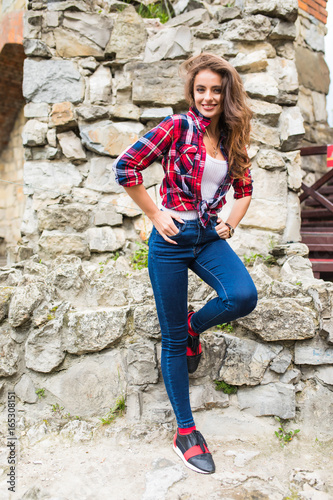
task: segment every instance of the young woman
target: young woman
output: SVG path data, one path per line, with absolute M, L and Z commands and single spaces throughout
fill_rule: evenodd
M 203 53 L 184 62 L 180 69 L 186 78 L 185 95 L 190 105 L 188 113 L 169 116 L 120 155 L 113 165 L 117 181 L 151 220 L 154 226 L 149 241 L 149 274 L 153 289 L 162 336 L 162 354 L 161 365 L 165 386 L 177 420 L 178 428 L 174 438 L 174 449 L 188 467 L 200 473 L 214 473 L 215 465 L 204 438 L 196 429 L 190 406 L 188 372 L 192 373 L 197 369 L 202 350 L 198 335 L 217 324 L 229 322 L 250 313 L 256 307 L 257 293 L 252 280 L 243 264 L 226 241 L 244 216 L 251 201 L 252 185 L 246 146 L 249 142 L 251 112 L 246 103 L 246 95 L 238 72 L 224 59 L 207 53 Z M 187 312 L 188 267 L 217 291 L 217 297 L 207 302 L 198 312 Z M 162 207 L 158 208 L 149 196 L 142 183 L 142 171 L 161 156 L 165 174 L 161 187 Z M 224 221 L 217 216 L 223 205 L 230 186 L 234 188 L 235 201 L 228 219 Z

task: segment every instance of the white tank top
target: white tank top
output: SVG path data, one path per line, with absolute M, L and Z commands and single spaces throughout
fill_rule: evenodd
M 207 201 L 209 203 L 213 201 L 215 193 L 226 177 L 228 168 L 227 163 L 225 160 L 216 159 L 206 154 L 206 159 L 202 178 L 201 189 L 201 193 L 202 199 Z M 166 208 L 167 207 L 161 206 L 162 210 L 166 210 L 172 213 L 179 215 L 182 219 L 187 220 L 193 220 L 198 218 L 198 213 L 196 210 L 182 211 L 178 211 Z

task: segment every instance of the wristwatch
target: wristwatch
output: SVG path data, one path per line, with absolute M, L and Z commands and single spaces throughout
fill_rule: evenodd
M 225 223 L 226 227 L 227 225 L 229 229 L 229 238 L 231 238 L 234 234 L 235 229 L 228 223 Z

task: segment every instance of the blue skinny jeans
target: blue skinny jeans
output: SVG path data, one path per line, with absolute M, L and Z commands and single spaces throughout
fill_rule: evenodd
M 194 272 L 217 292 L 217 296 L 209 301 L 191 317 L 191 326 L 195 332 L 200 333 L 218 324 L 225 323 L 247 315 L 255 308 L 257 301 L 257 293 L 254 283 L 242 262 L 229 245 L 227 241 L 220 238 L 214 228 L 217 224 L 215 216 L 204 229 L 197 220 L 186 221 L 182 224 L 174 221 L 180 232 L 170 238 L 176 241 L 177 245 L 166 242 L 154 227 L 149 240 L 148 270 L 153 289 L 158 316 L 162 334 L 162 347 L 161 368 L 166 389 L 176 417 L 178 427 L 186 428 L 194 425 L 189 396 L 189 382 L 186 355 L 188 332 L 187 318 L 188 312 L 188 268 Z

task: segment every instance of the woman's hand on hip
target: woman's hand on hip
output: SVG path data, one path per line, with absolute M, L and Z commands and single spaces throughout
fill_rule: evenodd
M 228 239 L 229 237 L 229 228 L 223 221 L 220 217 L 217 219 L 217 223 L 218 223 L 215 229 L 221 239 Z
M 160 211 L 150 219 L 158 232 L 163 238 L 166 241 L 173 244 L 178 244 L 169 238 L 169 236 L 173 236 L 177 234 L 179 230 L 172 220 L 174 219 L 181 223 L 185 222 L 178 216 L 176 216 L 165 211 Z

